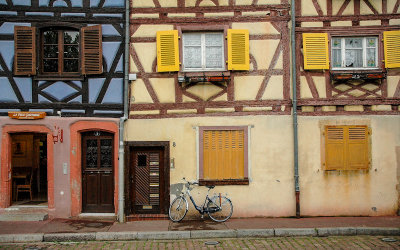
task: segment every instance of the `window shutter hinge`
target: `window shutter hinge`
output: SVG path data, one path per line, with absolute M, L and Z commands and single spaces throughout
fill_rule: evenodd
M 372 130 L 370 129 L 368 129 L 368 135 L 372 135 Z
M 325 132 L 326 131 L 322 132 L 322 135 L 325 136 Z
M 178 35 L 178 39 L 181 39 L 180 35 L 179 37 Z
M 321 165 L 325 166 L 327 164 L 324 163 Z

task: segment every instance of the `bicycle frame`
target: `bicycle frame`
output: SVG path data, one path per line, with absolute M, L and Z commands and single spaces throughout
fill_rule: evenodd
M 195 201 L 190 192 L 190 186 L 191 185 L 187 184 L 188 186 L 186 189 L 186 193 L 182 192 L 182 193 L 184 196 L 188 195 L 193 205 L 198 212 L 203 215 L 204 213 L 208 213 L 209 212 L 207 209 L 206 204 L 207 206 L 207 201 L 210 202 L 214 203 L 217 206 L 217 208 L 214 212 L 220 211 L 221 207 L 220 205 L 216 204 L 209 198 L 209 193 L 212 188 L 208 188 L 208 191 L 202 206 L 198 206 Z M 221 198 L 221 194 L 219 194 L 220 200 Z M 220 203 L 221 205 L 221 202 Z

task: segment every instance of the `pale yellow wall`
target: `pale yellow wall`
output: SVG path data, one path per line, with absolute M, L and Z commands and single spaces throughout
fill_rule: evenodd
M 400 146 L 400 116 L 336 116 L 334 117 L 299 117 L 299 153 L 301 204 L 302 215 L 307 216 L 356 215 L 374 216 L 379 215 L 395 215 L 397 208 L 397 201 L 398 195 L 395 187 L 397 183 L 396 176 L 397 165 L 395 152 L 395 148 Z M 369 172 L 357 171 L 323 171 L 321 164 L 321 128 L 327 124 L 334 125 L 368 125 L 371 129 L 371 152 L 372 164 Z
M 229 186 L 217 186 L 212 193 L 227 193 L 234 205 L 234 217 L 251 216 L 295 216 L 295 199 L 294 194 L 293 171 L 292 129 L 291 116 L 245 116 L 243 117 L 200 117 L 182 118 L 160 119 L 129 120 L 126 124 L 125 141 L 170 141 L 170 157 L 174 158 L 175 168 L 170 170 L 170 183 L 172 187 L 184 177 L 189 180 L 196 180 L 197 173 L 196 150 L 196 130 L 192 127 L 199 126 L 243 126 L 254 125 L 250 133 L 250 152 L 251 166 L 250 175 L 251 181 L 249 185 Z M 191 192 L 200 200 L 198 192 L 204 193 L 206 187 L 199 187 Z M 171 191 L 171 200 L 175 197 L 173 189 Z M 200 216 L 196 212 L 195 217 Z M 176 146 L 172 146 L 174 141 Z

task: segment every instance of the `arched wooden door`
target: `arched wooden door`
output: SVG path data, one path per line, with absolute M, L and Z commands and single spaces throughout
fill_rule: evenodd
M 114 177 L 113 173 L 114 165 L 113 152 L 114 138 L 113 134 L 101 131 L 91 131 L 82 133 L 82 212 L 99 213 L 114 212 Z

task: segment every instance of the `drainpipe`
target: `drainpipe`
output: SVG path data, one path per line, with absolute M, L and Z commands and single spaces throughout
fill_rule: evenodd
M 119 149 L 118 182 L 118 220 L 121 224 L 125 221 L 124 206 L 125 199 L 124 194 L 125 187 L 124 182 L 124 166 L 125 162 L 124 141 L 124 126 L 125 122 L 128 118 L 128 101 L 129 79 L 129 41 L 129 20 L 130 0 L 125 0 L 125 40 L 124 63 L 124 86 L 123 93 L 124 97 L 123 99 L 124 111 L 124 115 L 120 118 L 119 127 Z
M 295 26 L 296 28 L 295 19 L 295 0 L 291 0 L 291 27 L 292 25 L 291 34 L 291 41 L 292 63 L 292 78 L 293 100 L 293 126 L 294 146 L 293 144 L 294 150 L 294 176 L 295 186 L 296 208 L 296 217 L 300 219 L 300 192 L 299 181 L 298 158 L 298 131 L 297 108 L 297 100 L 296 71 L 296 45 Z

